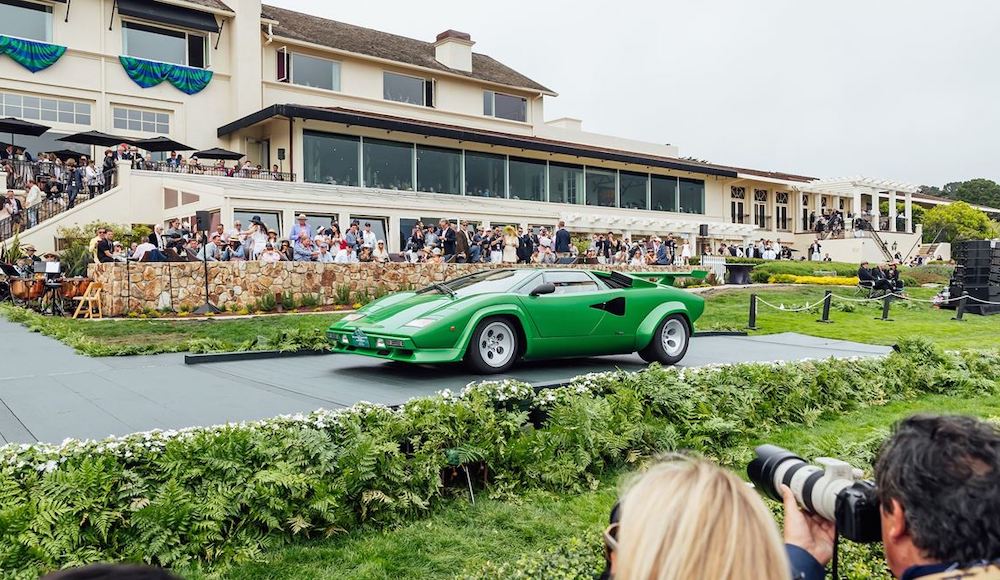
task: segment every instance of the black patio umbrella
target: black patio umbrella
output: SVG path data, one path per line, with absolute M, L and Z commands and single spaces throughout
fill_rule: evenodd
M 192 154 L 191 157 L 196 157 L 200 159 L 238 160 L 244 158 L 245 154 L 216 147 L 202 151 L 199 151 Z
M 72 159 L 77 160 L 81 157 L 89 157 L 89 153 L 80 153 L 82 152 L 66 149 L 62 149 L 64 150 L 52 151 L 50 153 L 56 156 L 59 160 L 65 161 L 68 159 Z
M 108 134 L 98 131 L 87 131 L 58 138 L 57 141 L 82 144 L 107 147 L 118 145 L 122 143 L 131 144 L 133 140 L 118 136 Z
M 184 151 L 190 151 L 195 149 L 164 136 L 159 136 L 151 138 L 132 141 L 131 143 L 137 147 L 145 150 L 151 152 Z
M 51 127 L 11 117 L 0 119 L 0 133 L 9 133 L 11 136 L 11 145 L 14 141 L 14 135 L 39 136 L 48 131 Z

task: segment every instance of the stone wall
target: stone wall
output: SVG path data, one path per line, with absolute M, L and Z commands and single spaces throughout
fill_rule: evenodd
M 221 308 L 235 306 L 252 308 L 263 296 L 291 292 L 297 301 L 307 296 L 317 297 L 321 305 L 336 305 L 338 287 L 347 285 L 353 297 L 361 290 L 372 294 L 379 288 L 389 292 L 423 287 L 432 282 L 439 282 L 485 269 L 493 269 L 511 266 L 495 264 L 416 264 L 402 263 L 326 264 L 302 262 L 282 262 L 271 264 L 255 262 L 208 263 L 209 301 Z M 110 263 L 90 265 L 88 277 L 104 285 L 103 309 L 106 316 L 118 316 L 145 309 L 169 309 L 196 308 L 205 302 L 204 267 L 201 263 Z M 618 271 L 670 271 L 676 268 L 647 266 L 643 267 L 613 266 Z M 553 267 L 609 270 L 613 267 L 599 265 Z

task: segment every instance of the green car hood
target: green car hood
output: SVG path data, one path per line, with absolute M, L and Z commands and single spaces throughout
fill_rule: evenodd
M 444 314 L 442 311 L 463 300 L 436 293 L 430 292 L 421 294 L 409 293 L 394 294 L 372 303 L 360 309 L 358 313 L 365 317 L 344 324 L 353 327 L 376 327 L 388 331 L 398 330 L 405 324 L 413 320 L 428 316 L 438 317 Z

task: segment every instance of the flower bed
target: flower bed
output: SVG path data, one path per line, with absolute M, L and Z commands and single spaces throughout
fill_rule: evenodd
M 768 279 L 768 283 L 800 284 L 809 285 L 825 285 L 856 286 L 860 280 L 856 276 L 852 277 L 836 276 L 805 276 L 786 274 L 771 275 Z
M 456 488 L 446 488 L 442 474 L 460 465 L 474 466 L 474 484 L 501 498 L 529 487 L 559 490 L 587 490 L 605 476 L 656 452 L 678 448 L 694 449 L 731 466 L 742 466 L 750 457 L 749 443 L 784 425 L 814 422 L 820 415 L 929 393 L 997 393 L 1000 376 L 1000 357 L 958 353 L 944 354 L 924 342 L 908 341 L 886 359 L 857 359 L 721 366 L 679 370 L 654 367 L 639 373 L 616 372 L 582 376 L 566 387 L 540 391 L 514 380 L 471 385 L 461 392 L 414 399 L 397 410 L 365 403 L 350 408 L 220 426 L 142 433 L 99 441 L 66 441 L 58 445 L 11 445 L 0 448 L 0 565 L 6 576 L 95 561 L 125 559 L 171 566 L 203 563 L 213 566 L 260 557 L 265 550 L 298 537 L 323 537 L 362 525 L 381 527 L 421 517 L 447 496 L 463 493 L 464 476 Z

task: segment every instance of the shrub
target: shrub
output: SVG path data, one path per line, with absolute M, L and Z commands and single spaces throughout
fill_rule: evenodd
M 277 308 L 277 301 L 275 297 L 272 293 L 266 293 L 256 301 L 255 308 L 257 311 L 264 312 L 274 312 Z
M 513 562 L 500 565 L 488 563 L 478 572 L 459 576 L 466 580 L 492 580 L 553 578 L 563 580 L 573 579 L 592 580 L 602 572 L 605 564 L 603 549 L 600 539 L 596 536 L 574 538 L 559 546 L 534 554 L 525 556 Z
M 907 285 L 911 285 L 907 280 L 912 279 L 914 287 L 925 284 L 939 284 L 944 285 L 948 283 L 954 271 L 954 266 L 938 263 L 909 268 L 901 269 L 901 275 L 904 281 Z
M 319 296 L 314 294 L 306 294 L 302 296 L 300 302 L 300 306 L 306 308 L 314 308 L 320 306 L 321 302 Z
M 282 295 L 281 303 L 282 307 L 286 310 L 291 310 L 295 309 L 297 305 L 293 295 L 291 291 L 285 291 Z
M 220 568 L 231 562 L 261 557 L 264 550 L 297 538 L 321 537 L 359 526 L 388 527 L 425 514 L 452 491 L 442 485 L 441 473 L 456 462 L 475 461 L 488 467 L 489 479 L 476 482 L 496 498 L 524 489 L 583 490 L 637 460 L 665 450 L 688 448 L 742 469 L 752 453 L 751 443 L 786 424 L 813 424 L 821 415 L 911 398 L 924 393 L 976 394 L 1000 392 L 1000 353 L 944 353 L 927 342 L 905 340 L 885 359 L 858 359 L 734 365 L 687 369 L 653 367 L 638 373 L 619 371 L 581 376 L 566 386 L 537 392 L 529 385 L 510 380 L 472 385 L 461 392 L 414 399 L 397 409 L 362 403 L 351 408 L 213 427 L 142 433 L 99 441 L 66 441 L 59 445 L 9 445 L 0 449 L 0 569 L 8 575 L 29 575 L 65 565 L 122 559 L 171 566 L 206 563 Z
M 336 287 L 335 294 L 335 300 L 337 304 L 343 305 L 347 305 L 351 304 L 351 287 L 347 284 L 341 284 Z

